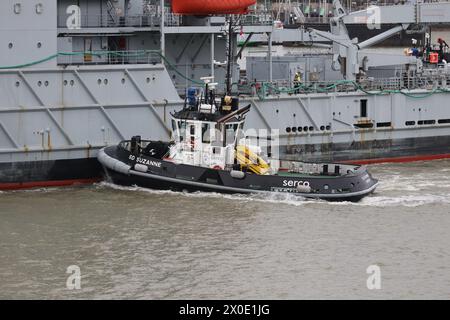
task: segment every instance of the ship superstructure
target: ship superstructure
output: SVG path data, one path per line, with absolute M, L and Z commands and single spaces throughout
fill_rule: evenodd
M 296 36 L 304 39 L 306 44 L 313 46 L 317 44 L 329 51 L 325 54 L 310 54 L 272 58 L 264 57 L 247 57 L 247 77 L 257 84 L 259 90 L 253 90 L 254 102 L 261 111 L 255 116 L 260 119 L 251 124 L 256 127 L 279 128 L 282 151 L 287 158 L 321 161 L 355 161 L 362 163 L 389 161 L 405 161 L 448 157 L 450 152 L 449 126 L 450 122 L 450 112 L 446 102 L 449 96 L 449 82 L 448 47 L 442 38 L 438 44 L 432 45 L 429 34 L 423 33 L 424 42 L 422 46 L 412 43 L 410 48 L 399 54 L 370 51 L 370 47 L 404 30 L 426 30 L 431 25 L 450 21 L 450 2 L 410 3 L 402 5 L 380 7 L 378 24 L 398 22 L 390 29 L 364 41 L 349 37 L 346 25 L 355 21 L 367 21 L 371 13 L 367 10 L 347 14 L 338 1 L 334 1 L 333 18 L 330 18 L 330 31 L 326 32 L 314 29 L 298 30 Z M 296 85 L 294 77 L 299 73 L 301 79 Z M 292 36 L 292 30 L 283 35 L 288 39 Z M 434 12 L 441 12 L 438 18 Z

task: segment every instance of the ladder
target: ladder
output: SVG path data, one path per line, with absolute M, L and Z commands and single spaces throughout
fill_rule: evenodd
M 117 20 L 116 9 L 111 0 L 109 0 L 106 2 L 107 6 L 107 10 L 109 17 L 107 23 L 109 25 L 108 21 L 112 21 L 112 24 L 115 25 L 117 24 Z

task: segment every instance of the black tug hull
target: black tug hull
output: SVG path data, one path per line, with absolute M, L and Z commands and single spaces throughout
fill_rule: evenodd
M 246 173 L 244 178 L 233 178 L 229 171 L 213 169 L 173 163 L 159 159 L 141 155 L 136 156 L 118 147 L 109 147 L 99 151 L 99 161 L 104 165 L 108 180 L 116 184 L 126 186 L 136 186 L 145 188 L 186 192 L 209 192 L 233 194 L 276 193 L 287 193 L 304 198 L 321 199 L 329 201 L 348 201 L 357 202 L 374 191 L 379 181 L 372 178 L 363 166 L 352 174 L 339 177 L 293 176 L 265 176 Z M 298 185 L 302 186 L 307 185 L 311 187 L 312 192 L 303 192 L 299 191 Z M 146 164 L 147 170 L 142 170 L 142 163 Z M 349 186 L 353 186 L 351 190 L 341 191 Z M 140 167 L 135 165 L 138 159 Z M 327 190 L 323 189 L 327 185 Z

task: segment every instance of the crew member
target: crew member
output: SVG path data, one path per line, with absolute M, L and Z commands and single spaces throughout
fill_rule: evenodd
M 444 58 L 444 48 L 448 49 L 449 47 L 449 46 L 446 42 L 446 41 L 441 38 L 438 38 L 439 48 L 439 61 L 442 61 Z
M 222 107 L 222 110 L 225 111 L 231 111 L 232 107 L 232 97 L 227 95 L 227 96 L 224 97 L 224 103 Z
M 299 93 L 300 89 L 301 82 L 302 80 L 301 73 L 298 71 L 297 71 L 294 78 L 294 83 L 295 93 Z

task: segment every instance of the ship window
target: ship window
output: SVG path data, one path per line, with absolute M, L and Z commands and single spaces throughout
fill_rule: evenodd
M 13 47 L 13 43 L 9 43 L 8 46 L 9 49 L 12 49 Z
M 327 127 L 326 125 L 326 130 L 331 130 L 331 126 L 329 124 Z
M 291 128 L 290 127 L 286 127 L 286 132 L 289 133 L 291 132 Z
M 297 127 L 298 132 L 302 132 L 303 130 L 303 128 L 299 126 L 298 129 Z
M 360 117 L 364 118 L 367 117 L 367 99 L 364 99 L 360 100 Z
M 36 3 L 36 12 L 37 14 L 41 14 L 43 11 L 43 5 L 42 3 L 38 3 L 37 5 Z
M 205 123 L 203 124 L 202 125 L 202 142 L 205 143 L 209 143 L 211 142 L 210 125 L 211 124 Z
M 174 133 L 177 129 L 176 123 L 175 120 L 172 119 L 171 123 L 172 125 L 172 130 Z
M 304 126 L 303 129 L 303 131 L 307 132 L 308 131 L 308 127 L 306 126 Z
M 15 83 L 16 87 L 19 87 L 20 86 L 20 82 L 18 81 Z
M 20 14 L 21 10 L 21 5 L 20 3 L 16 3 L 15 5 L 14 3 L 14 13 L 16 14 Z
M 66 86 L 68 85 L 68 81 L 66 80 L 65 79 L 63 83 L 65 87 Z
M 309 131 L 314 131 L 314 127 L 310 126 L 309 129 Z
M 42 47 L 42 43 L 40 42 L 37 43 L 37 48 L 41 48 Z
M 186 131 L 186 122 L 182 121 L 178 121 L 178 124 L 180 136 L 179 139 L 181 143 L 184 139 L 184 138 Z
M 46 86 L 50 85 L 49 84 L 49 81 L 45 81 L 44 84 Z
M 406 121 L 405 124 L 407 126 L 413 126 L 417 123 L 414 121 Z
M 431 125 L 436 123 L 436 121 L 434 120 L 422 120 L 418 121 L 418 124 L 421 125 Z
M 391 122 L 378 122 L 376 126 L 379 127 L 391 127 Z
M 439 122 L 437 123 L 442 124 L 449 124 L 450 123 L 450 119 L 441 119 L 437 121 Z
M 235 132 L 237 130 L 238 126 L 238 124 L 229 124 L 225 126 L 225 130 L 226 144 L 229 144 L 234 143 L 236 135 Z
M 325 126 L 321 126 L 320 129 L 322 131 L 326 130 L 325 129 Z

